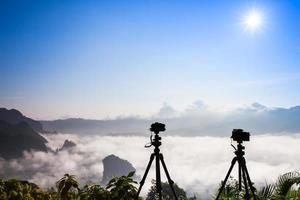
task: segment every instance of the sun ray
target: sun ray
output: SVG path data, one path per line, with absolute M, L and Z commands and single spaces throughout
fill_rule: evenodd
M 252 8 L 252 9 L 248 11 L 242 16 L 241 23 L 245 32 L 253 34 L 257 32 L 259 32 L 263 29 L 266 22 L 264 12 L 256 8 Z

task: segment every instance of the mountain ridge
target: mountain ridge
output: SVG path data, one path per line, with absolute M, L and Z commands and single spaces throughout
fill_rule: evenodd
M 11 124 L 16 124 L 21 122 L 24 121 L 29 125 L 36 131 L 42 133 L 44 132 L 42 124 L 38 121 L 32 119 L 25 116 L 19 111 L 16 109 L 10 109 L 10 110 L 6 108 L 0 108 L 0 120 L 5 121 Z
M 286 132 L 295 133 L 300 133 L 300 106 L 295 106 L 288 108 L 270 108 L 257 102 L 247 106 L 225 113 L 226 114 L 220 114 L 210 110 L 203 104 L 200 105 L 196 104 L 190 108 L 181 113 L 176 112 L 172 107 L 168 106 L 168 110 L 172 110 L 175 115 L 168 114 L 167 116 L 153 115 L 155 116 L 147 118 L 135 117 L 121 118 L 105 120 L 94 120 L 79 118 L 73 118 L 48 121 L 40 121 L 46 130 L 64 133 L 92 134 L 101 135 L 144 135 L 148 134 L 147 128 L 152 122 L 159 121 L 167 124 L 167 131 L 163 134 L 170 135 L 175 135 L 198 136 L 204 135 L 217 136 L 226 135 L 231 132 L 233 128 L 242 128 L 255 134 L 274 133 L 282 133 Z M 160 109 L 165 111 L 165 108 Z

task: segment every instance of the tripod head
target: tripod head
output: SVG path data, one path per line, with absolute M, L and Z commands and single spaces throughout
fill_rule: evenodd
M 250 133 L 248 132 L 246 132 L 242 129 L 233 129 L 231 139 L 232 137 L 232 140 L 237 142 L 238 144 L 237 143 L 237 148 L 233 145 L 231 143 L 231 145 L 235 150 L 235 154 L 238 156 L 242 156 L 246 153 L 244 152 L 245 148 L 246 147 L 241 144 L 245 141 L 250 141 Z
M 152 124 L 151 123 L 150 131 L 156 133 L 154 134 L 159 134 L 159 132 L 162 132 L 166 130 L 165 128 L 165 124 L 159 123 L 160 122 L 156 122 Z
M 151 124 L 151 126 L 149 130 L 155 134 L 153 140 L 153 136 L 151 133 L 150 139 L 150 143 L 144 146 L 147 148 L 152 147 L 150 146 L 155 146 L 155 148 L 158 148 L 161 144 L 161 139 L 162 139 L 159 135 L 159 133 L 164 131 L 166 130 L 165 126 L 166 125 L 158 122 L 154 122 L 156 123 Z
M 242 129 L 233 129 L 231 138 L 235 141 L 238 141 L 236 142 L 240 144 L 244 141 L 250 141 L 250 133 L 248 132 L 246 132 Z

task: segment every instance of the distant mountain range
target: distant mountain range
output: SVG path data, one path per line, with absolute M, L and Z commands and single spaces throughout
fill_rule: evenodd
M 289 108 L 269 108 L 258 103 L 255 103 L 251 105 L 224 113 L 220 113 L 212 111 L 202 105 L 197 107 L 197 105 L 181 113 L 175 112 L 174 109 L 169 106 L 166 108 L 162 108 L 158 115 L 148 118 L 131 117 L 125 118 L 106 120 L 93 120 L 77 118 L 73 118 L 61 120 L 47 121 L 40 121 L 46 131 L 55 131 L 63 133 L 94 134 L 101 135 L 142 135 L 150 133 L 147 130 L 152 122 L 158 121 L 166 124 L 167 130 L 164 134 L 172 135 L 195 136 L 203 135 L 222 136 L 229 135 L 234 128 L 242 128 L 255 134 L 272 133 L 282 133 L 286 132 L 293 133 L 300 133 L 300 106 L 297 106 Z
M 62 133 L 70 133 L 85 134 L 108 135 L 140 135 L 146 132 L 151 122 L 150 120 L 137 118 L 128 118 L 108 120 L 95 120 L 76 118 L 69 118 L 69 119 L 49 121 L 40 121 L 45 130 L 52 132 L 56 131 Z
M 10 133 L 18 134 L 23 137 L 24 141 L 31 141 L 30 137 L 41 138 L 38 132 L 43 133 L 56 132 L 65 133 L 105 135 L 148 135 L 151 123 L 158 121 L 166 124 L 167 131 L 161 134 L 164 135 L 201 136 L 201 135 L 218 136 L 230 136 L 233 128 L 241 128 L 254 134 L 275 133 L 300 133 L 300 106 L 288 108 L 270 108 L 255 102 L 254 104 L 230 111 L 222 114 L 210 110 L 205 106 L 197 104 L 183 112 L 179 113 L 169 106 L 162 108 L 158 114 L 150 118 L 132 117 L 103 120 L 93 120 L 77 118 L 49 121 L 36 121 L 25 116 L 16 109 L 8 110 L 4 108 L 0 108 L 0 119 L 2 122 L 2 129 L 7 128 L 4 130 L 0 130 L 0 141 L 5 141 L 1 138 L 8 135 L 8 130 L 11 129 Z M 20 155 L 21 149 L 28 149 L 31 145 L 23 146 L 17 142 L 22 143 L 22 140 L 16 140 L 11 137 L 8 137 L 12 140 L 9 144 L 16 146 L 16 155 Z M 41 139 L 40 141 L 32 140 L 38 143 L 31 148 L 45 151 L 45 146 L 46 141 Z M 31 136 L 25 136 L 22 134 L 28 132 L 28 127 L 32 127 Z M 24 124 L 20 125 L 19 122 L 25 122 L 28 126 Z M 2 155 L 11 156 L 6 153 Z

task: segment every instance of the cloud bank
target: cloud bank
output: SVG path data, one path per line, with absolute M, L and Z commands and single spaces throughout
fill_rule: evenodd
M 143 175 L 144 171 L 149 160 L 149 157 L 153 150 L 144 148 L 144 144 L 148 142 L 148 137 L 131 136 L 129 137 L 119 136 L 82 136 L 71 134 L 55 134 L 46 136 L 49 142 L 49 146 L 55 149 L 61 146 L 65 139 L 70 139 L 77 143 L 76 147 L 69 151 L 65 150 L 58 153 L 30 152 L 25 152 L 23 158 L 8 161 L 0 160 L 0 176 L 3 178 L 10 178 L 14 177 L 27 179 L 36 183 L 45 188 L 54 186 L 54 183 L 66 173 L 73 174 L 77 176 L 81 184 L 93 182 L 94 183 L 100 183 L 103 170 L 102 159 L 110 154 L 114 154 L 131 162 L 136 169 L 138 175 Z M 226 137 L 212 137 L 206 136 L 196 137 L 164 136 L 161 149 L 165 157 L 166 163 L 172 178 L 182 187 L 191 194 L 196 194 L 207 198 L 215 192 L 217 186 L 224 177 L 230 165 L 231 160 L 234 156 L 232 147 L 230 145 L 230 139 Z M 261 185 L 267 182 L 274 182 L 279 175 L 291 171 L 300 171 L 300 134 L 282 136 L 266 135 L 253 136 L 250 142 L 246 143 L 246 158 L 250 176 L 256 185 Z M 150 185 L 150 180 L 155 177 L 153 165 L 148 177 L 148 181 L 142 191 L 145 196 Z M 236 170 L 232 173 L 236 177 Z
M 255 134 L 276 133 L 284 133 L 282 132 L 296 133 L 300 132 L 300 106 L 288 108 L 270 108 L 258 103 L 253 103 L 252 105 L 237 109 L 225 110 L 212 108 L 201 101 L 197 101 L 183 111 L 178 111 L 169 105 L 165 103 L 157 114 L 147 118 L 139 117 L 127 117 L 105 120 L 88 120 L 76 118 L 70 119 L 50 121 L 42 121 L 45 130 L 67 133 L 89 134 L 102 135 L 107 135 L 111 134 L 116 135 L 141 135 L 146 133 L 147 126 L 155 121 L 159 121 L 167 124 L 167 130 L 166 134 L 172 135 L 193 136 L 200 136 L 204 135 L 215 136 L 225 136 L 229 134 L 233 128 L 242 128 Z

